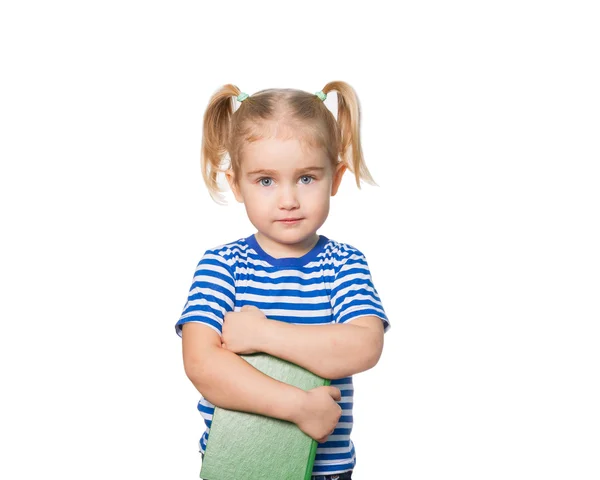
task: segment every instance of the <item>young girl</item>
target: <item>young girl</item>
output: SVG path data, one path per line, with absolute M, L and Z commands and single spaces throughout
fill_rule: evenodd
M 225 85 L 212 96 L 203 120 L 202 175 L 214 201 L 222 202 L 217 174 L 224 173 L 236 200 L 243 203 L 256 233 L 207 250 L 199 261 L 183 312 L 175 327 L 182 340 L 184 369 L 189 379 L 203 396 L 197 405 L 207 427 L 199 442 L 200 453 L 204 455 L 215 405 L 232 410 L 251 412 L 292 422 L 319 443 L 312 474 L 314 480 L 349 479 L 357 459 L 350 435 L 353 424 L 353 375 L 371 368 L 378 362 L 383 346 L 383 334 L 391 328 L 370 274 L 366 258 L 357 248 L 317 233 L 329 214 L 330 198 L 336 194 L 346 168 L 353 172 L 359 189 L 361 179 L 374 183 L 363 159 L 359 135 L 359 102 L 351 85 L 336 80 L 315 94 L 291 89 L 268 89 L 249 96 L 233 85 Z M 330 386 L 305 391 L 266 376 L 237 355 L 264 352 L 296 364 L 332 382 Z M 323 102 L 330 91 L 337 91 L 338 105 L 337 120 Z M 234 112 L 234 96 L 241 104 Z

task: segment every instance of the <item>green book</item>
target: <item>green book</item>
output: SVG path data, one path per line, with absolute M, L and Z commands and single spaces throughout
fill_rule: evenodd
M 318 442 L 300 430 L 296 424 L 278 419 L 257 414 L 226 409 L 215 406 L 213 417 L 199 477 L 205 480 L 310 480 L 314 464 Z M 239 355 L 261 372 L 275 379 L 302 389 L 306 391 L 321 386 L 328 386 L 331 382 L 297 365 L 264 353 Z

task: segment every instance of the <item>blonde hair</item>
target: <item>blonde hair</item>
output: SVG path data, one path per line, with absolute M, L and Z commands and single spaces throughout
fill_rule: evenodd
M 364 161 L 360 140 L 360 106 L 354 89 L 343 80 L 327 83 L 321 91 L 326 94 L 333 91 L 337 92 L 338 108 L 337 122 L 332 113 L 317 95 L 296 89 L 266 89 L 253 94 L 243 100 L 238 109 L 234 111 L 234 100 L 241 92 L 237 86 L 230 84 L 223 85 L 211 98 L 204 115 L 201 157 L 201 166 L 203 178 L 213 199 L 218 203 L 225 204 L 218 181 L 218 174 L 231 168 L 236 183 L 241 173 L 241 165 L 243 149 L 246 143 L 273 137 L 297 138 L 313 147 L 322 147 L 334 167 L 343 162 L 354 175 L 359 189 L 361 178 L 369 184 L 376 185 Z

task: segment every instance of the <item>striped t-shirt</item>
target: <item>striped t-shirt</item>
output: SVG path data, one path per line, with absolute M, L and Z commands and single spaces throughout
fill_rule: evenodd
M 189 322 L 205 323 L 221 334 L 225 313 L 231 311 L 239 312 L 244 305 L 253 305 L 260 309 L 268 319 L 303 325 L 315 325 L 347 322 L 364 315 L 373 315 L 382 319 L 386 333 L 390 325 L 377 292 L 373 284 L 365 256 L 353 246 L 331 240 L 321 234 L 312 250 L 300 257 L 274 258 L 265 252 L 252 235 L 245 238 L 207 250 L 199 261 L 182 315 L 175 325 L 176 333 L 181 337 L 182 324 Z M 313 471 L 313 476 L 340 473 L 353 469 L 356 463 L 355 449 L 350 436 L 353 425 L 353 387 L 352 376 L 331 380 L 331 385 L 340 389 L 342 414 L 336 427 L 325 443 L 318 444 Z M 199 452 L 204 454 L 215 406 L 202 397 L 197 407 L 205 422 L 206 429 L 199 441 Z

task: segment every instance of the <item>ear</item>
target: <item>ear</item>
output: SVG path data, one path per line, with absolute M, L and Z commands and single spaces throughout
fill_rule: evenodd
M 235 181 L 235 177 L 233 171 L 230 169 L 225 172 L 226 178 L 233 193 L 235 198 L 238 202 L 242 203 L 244 202 L 240 190 L 237 185 Z
M 342 178 L 345 171 L 346 171 L 347 167 L 344 162 L 340 162 L 337 166 L 333 176 L 332 188 L 331 192 L 331 196 L 335 196 L 341 183 Z

